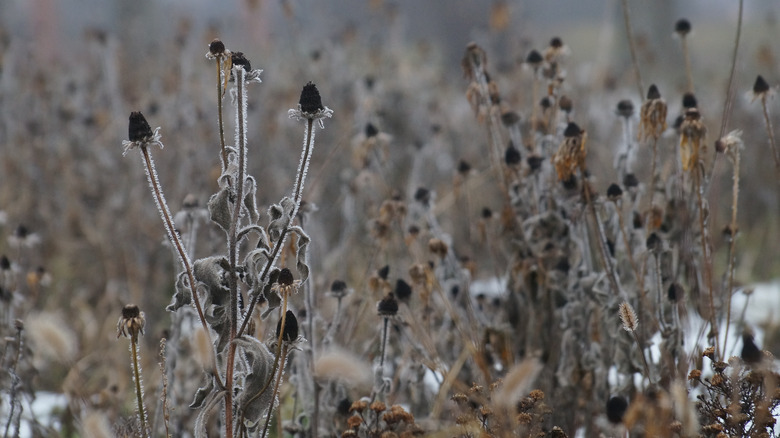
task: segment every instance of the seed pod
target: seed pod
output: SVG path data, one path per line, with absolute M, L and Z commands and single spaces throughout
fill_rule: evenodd
M 612 396 L 608 401 L 606 407 L 606 415 L 609 421 L 615 424 L 621 423 L 626 412 L 628 405 L 627 401 L 623 397 L 619 396 Z

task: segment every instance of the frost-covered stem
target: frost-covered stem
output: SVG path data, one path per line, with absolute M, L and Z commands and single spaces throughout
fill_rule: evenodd
M 606 272 L 614 293 L 623 299 L 627 299 L 620 287 L 607 247 L 605 234 L 602 223 L 595 208 L 595 204 L 590 195 L 590 187 L 588 181 L 584 180 L 584 185 L 583 189 L 585 194 L 586 202 L 587 203 L 595 224 L 597 232 L 597 246 Z
M 386 317 L 384 318 L 383 331 L 381 349 L 380 367 L 382 367 L 384 364 L 386 353 L 387 338 L 388 326 L 388 318 Z
M 694 169 L 694 184 L 693 189 L 696 193 L 696 200 L 699 213 L 699 224 L 701 236 L 700 242 L 701 242 L 703 261 L 703 274 L 709 298 L 709 308 L 710 312 L 709 319 L 711 333 L 715 338 L 716 356 L 722 358 L 720 349 L 720 345 L 717 341 L 717 327 L 715 311 L 713 282 L 712 281 L 712 260 L 709 246 L 708 235 L 709 237 L 704 200 L 704 182 L 705 178 L 702 164 L 697 163 Z
M 315 131 L 313 118 L 307 118 L 303 149 L 294 186 L 293 195 L 294 207 L 289 219 L 288 223 L 284 226 L 260 277 L 261 284 L 266 281 L 269 272 L 276 260 L 283 246 L 290 228 L 300 206 L 304 182 L 308 169 L 310 159 L 314 144 Z M 236 336 L 241 336 L 245 330 L 251 317 L 253 311 L 261 294 L 255 294 L 252 299 L 240 328 Z
M 227 169 L 228 161 L 228 156 L 225 144 L 224 133 L 223 113 L 222 104 L 223 100 L 222 73 L 222 61 L 223 55 L 217 55 L 216 59 L 217 87 L 218 118 L 222 162 L 222 168 L 223 172 Z
M 8 371 L 12 378 L 12 382 L 10 392 L 10 402 L 9 400 L 10 410 L 8 420 L 5 429 L 4 436 L 7 436 L 11 425 L 14 420 L 15 409 L 18 404 L 21 410 L 21 405 L 17 398 L 18 394 L 18 388 L 21 382 L 19 377 L 16 373 L 16 368 L 21 358 L 21 354 L 23 350 L 22 335 L 22 329 L 21 325 L 17 325 L 16 341 L 17 347 L 16 355 L 9 371 Z M 18 422 L 21 416 L 21 412 L 16 415 L 16 429 L 18 435 L 19 426 Z
M 197 289 L 197 285 L 190 260 L 173 223 L 172 218 L 159 182 L 153 160 L 147 146 L 142 144 L 141 151 L 145 166 L 146 173 L 152 192 L 170 241 L 174 245 L 187 276 L 192 298 L 194 303 L 201 323 L 206 333 L 210 333 L 210 329 L 206 322 L 198 294 Z M 222 383 L 216 368 L 216 364 L 213 373 L 221 387 Z
M 236 88 L 236 137 L 235 141 L 239 152 L 239 158 L 238 173 L 235 186 L 236 198 L 228 234 L 229 268 L 230 312 L 229 348 L 225 373 L 225 383 L 227 390 L 225 394 L 225 437 L 232 437 L 233 417 L 233 390 L 232 392 L 236 343 L 232 342 L 236 337 L 238 313 L 238 294 L 237 257 L 238 249 L 237 232 L 240 219 L 241 207 L 243 203 L 243 191 L 245 174 L 246 152 L 246 107 L 245 70 L 239 66 L 234 69 Z
M 641 276 L 633 255 L 633 249 L 631 246 L 628 234 L 626 228 L 622 206 L 622 202 L 620 202 L 615 204 L 618 216 L 621 235 L 622 235 L 626 248 L 628 259 L 640 290 L 640 296 L 644 296 L 644 280 Z
M 638 63 L 632 30 L 627 0 L 622 0 L 622 6 L 624 22 L 633 68 L 634 71 L 640 99 L 643 103 L 645 98 L 644 91 L 645 89 L 642 84 L 641 74 Z
M 653 250 L 652 259 L 653 257 L 653 266 L 656 283 L 656 303 L 658 315 L 658 320 L 661 330 L 666 332 L 668 326 L 664 312 L 663 303 L 663 280 L 661 270 L 660 254 Z
M 138 359 L 137 338 L 134 334 L 131 338 L 130 349 L 132 358 L 133 372 L 133 377 L 137 401 L 137 406 L 140 423 L 142 437 L 146 437 L 148 436 L 146 424 L 147 420 L 145 407 L 143 401 L 143 393 L 141 371 Z
M 734 282 L 735 257 L 736 255 L 735 250 L 737 227 L 737 212 L 739 189 L 740 145 L 735 145 L 733 149 L 734 168 L 733 173 L 732 202 L 732 206 L 729 245 L 729 254 L 727 264 L 728 279 L 727 283 L 726 292 L 727 307 L 726 312 L 726 324 L 722 351 L 725 352 L 727 347 L 728 337 L 731 320 L 731 301 Z
M 761 100 L 766 129 L 772 151 L 776 169 L 780 173 L 780 154 L 778 151 L 776 144 L 771 120 L 768 110 L 766 93 L 764 93 L 761 98 Z
M 271 399 L 271 405 L 268 410 L 264 427 L 261 437 L 265 438 L 274 408 L 276 396 L 282 375 L 284 371 L 284 365 L 286 358 L 287 349 L 284 343 L 284 330 L 286 322 L 286 317 L 288 301 L 288 294 L 284 291 L 279 327 L 279 333 L 277 341 L 278 347 L 272 370 L 272 376 L 277 375 Z M 272 379 L 269 379 L 256 397 L 264 393 L 267 389 Z
M 694 90 L 692 72 L 691 64 L 690 59 L 686 36 L 682 34 L 681 38 L 681 42 L 683 54 L 685 61 L 686 74 L 687 86 L 687 91 L 693 94 Z
M 657 154 L 657 150 L 658 138 L 653 135 L 652 154 L 651 171 L 650 184 L 648 192 L 648 203 L 646 211 L 651 212 L 653 207 L 657 184 L 656 170 Z

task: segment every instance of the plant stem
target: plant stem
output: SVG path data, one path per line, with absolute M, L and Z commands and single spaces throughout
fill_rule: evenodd
M 201 323 L 206 333 L 210 335 L 210 329 L 206 322 L 200 301 L 197 289 L 197 285 L 191 263 L 173 223 L 169 209 L 160 185 L 152 158 L 148 149 L 145 145 L 140 147 L 144 161 L 146 173 L 156 202 L 169 238 L 178 253 L 181 262 L 186 273 L 192 297 L 194 303 Z M 223 386 L 222 382 L 216 368 L 216 357 L 214 363 L 213 374 L 217 381 L 219 386 Z
M 143 396 L 141 374 L 138 360 L 137 339 L 134 335 L 131 339 L 131 354 L 133 362 L 133 369 L 135 388 L 137 400 L 137 404 L 140 422 L 141 432 L 141 437 L 148 437 L 146 425 L 146 411 L 143 402 Z
M 245 71 L 241 66 L 234 70 L 236 86 L 236 113 L 237 117 L 236 136 L 239 157 L 238 174 L 235 182 L 236 198 L 234 204 L 234 209 L 228 233 L 229 271 L 230 305 L 230 322 L 229 347 L 225 372 L 226 378 L 225 384 L 227 389 L 225 397 L 225 437 L 232 437 L 233 417 L 233 394 L 232 390 L 236 345 L 233 341 L 237 334 L 238 304 L 238 287 L 237 264 L 238 247 L 237 234 L 243 202 L 243 191 L 245 175 L 246 136 L 245 127 L 246 120 L 245 107 Z
M 223 111 L 223 103 L 222 72 L 222 59 L 223 55 L 217 55 L 216 59 L 217 83 L 218 118 L 222 164 L 223 173 L 227 168 L 228 164 L 228 156 L 225 144 L 224 134 Z
M 630 19 L 628 8 L 627 0 L 622 0 L 622 6 L 624 21 L 631 58 L 637 86 L 641 102 L 644 102 L 645 95 L 643 91 L 644 89 L 642 82 L 641 75 L 638 63 L 632 29 Z
M 284 244 L 285 240 L 297 213 L 301 200 L 303 185 L 308 168 L 309 159 L 314 145 L 314 119 L 307 119 L 306 136 L 302 153 L 302 160 L 296 178 L 294 189 L 294 208 L 291 214 L 288 222 L 281 231 L 280 236 L 272 251 L 272 252 L 260 277 L 260 284 L 266 281 L 269 272 L 276 260 Z M 241 336 L 244 332 L 251 317 L 253 311 L 261 294 L 258 293 L 253 296 L 241 326 L 236 335 Z
M 733 175 L 732 200 L 732 209 L 730 229 L 728 264 L 727 270 L 728 276 L 727 286 L 725 291 L 727 303 L 726 316 L 726 326 L 724 336 L 722 352 L 726 353 L 730 325 L 731 321 L 731 305 L 734 282 L 735 259 L 736 255 L 735 249 L 737 229 L 737 213 L 739 190 L 740 145 L 736 144 L 733 149 L 734 166 Z
M 772 151 L 776 169 L 780 172 L 780 154 L 778 151 L 775 140 L 771 119 L 769 115 L 767 103 L 767 97 L 765 92 L 761 97 L 761 100 L 766 129 Z M 777 175 L 780 177 L 780 173 Z M 778 179 L 780 182 L 780 178 Z

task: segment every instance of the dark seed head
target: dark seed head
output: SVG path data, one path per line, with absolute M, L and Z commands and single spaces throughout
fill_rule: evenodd
M 621 197 L 623 192 L 619 185 L 614 183 L 608 187 L 607 192 L 607 196 L 609 200 L 614 201 L 615 201 Z
M 541 166 L 544 160 L 544 158 L 540 156 L 536 155 L 530 155 L 526 160 L 529 167 L 532 171 L 535 171 L 541 168 Z
M 416 191 L 414 195 L 414 197 L 415 201 L 420 202 L 424 204 L 427 204 L 430 200 L 430 191 L 427 189 L 423 187 L 419 187 Z
M 4 271 L 6 271 L 10 269 L 11 265 L 10 261 L 6 255 L 2 255 L 1 257 L 0 255 L 0 269 Z
M 760 94 L 769 91 L 770 87 L 769 85 L 761 75 L 758 75 L 753 86 L 753 93 L 756 94 Z
M 331 292 L 341 294 L 345 292 L 347 288 L 347 283 L 342 280 L 334 280 L 331 286 Z
M 691 32 L 692 28 L 691 23 L 686 19 L 683 18 L 678 20 L 675 24 L 675 32 L 682 36 L 684 36 Z
M 660 99 L 661 95 L 656 85 L 652 84 L 649 88 L 647 94 L 647 99 L 650 100 Z
M 659 251 L 662 247 L 662 241 L 660 237 L 655 233 L 651 233 L 649 237 L 647 238 L 646 242 L 646 246 L 648 250 L 653 251 Z
M 244 56 L 243 52 L 235 52 L 231 54 L 231 58 L 233 66 L 240 66 L 247 72 L 251 71 L 251 64 L 249 60 Z
M 755 343 L 754 340 L 753 335 L 749 333 L 745 333 L 742 335 L 743 341 L 743 345 L 740 356 L 745 363 L 754 364 L 760 362 L 763 356 L 763 353 Z
M 506 164 L 511 166 L 516 165 L 520 162 L 521 158 L 520 151 L 517 149 L 512 141 L 510 141 L 506 150 L 504 158 Z
M 625 398 L 618 396 L 614 396 L 609 399 L 606 406 L 606 413 L 608 420 L 614 424 L 617 424 L 622 422 L 626 411 L 628 406 L 628 404 Z
M 14 233 L 15 237 L 19 238 L 20 239 L 24 239 L 28 236 L 29 232 L 29 231 L 25 225 L 21 224 L 19 224 Z
M 279 273 L 277 281 L 281 286 L 290 286 L 293 284 L 294 280 L 292 272 L 287 268 L 283 268 Z
M 690 92 L 688 92 L 683 95 L 683 99 L 682 103 L 683 107 L 687 109 L 690 108 L 695 108 L 699 105 L 698 104 L 697 100 L 694 94 Z
M 552 102 L 550 98 L 546 96 L 541 99 L 540 104 L 541 107 L 546 110 L 552 107 Z
M 536 50 L 532 50 L 527 56 L 526 59 L 526 63 L 530 64 L 535 67 L 539 65 L 543 60 L 543 58 L 541 54 Z
M 142 113 L 137 111 L 138 112 L 131 112 L 129 119 L 129 125 L 128 129 L 129 133 L 129 140 L 133 142 L 142 141 L 146 138 L 152 137 L 153 133 L 150 126 Z
M 138 306 L 134 304 L 128 304 L 123 307 L 122 312 L 122 318 L 126 320 L 136 318 L 140 316 L 140 310 Z
M 493 214 L 492 210 L 486 207 L 484 207 L 481 212 L 481 217 L 484 219 L 489 219 L 491 218 Z
M 457 169 L 458 173 L 462 174 L 466 174 L 472 169 L 471 165 L 467 162 L 463 160 L 460 160 L 458 164 Z
M 550 41 L 550 46 L 557 49 L 562 47 L 563 46 L 563 42 L 561 38 L 557 37 L 553 37 Z
M 309 82 L 303 87 L 300 98 L 299 103 L 302 112 L 310 114 L 313 114 L 324 109 L 320 94 L 315 84 Z
M 501 120 L 503 124 L 507 127 L 513 126 L 515 124 L 519 122 L 520 118 L 518 114 L 516 112 L 512 111 L 505 111 L 501 116 Z
M 618 102 L 616 111 L 618 115 L 627 118 L 631 117 L 634 113 L 634 108 L 633 103 L 629 100 L 622 100 Z
M 285 315 L 284 328 L 282 334 L 282 338 L 284 342 L 293 342 L 298 338 L 299 330 L 297 318 L 291 310 L 287 310 Z M 276 338 L 278 339 L 281 329 L 282 331 L 281 324 L 282 322 L 280 318 L 277 324 L 276 333 Z
M 637 187 L 639 183 L 639 181 L 635 174 L 631 173 L 629 173 L 624 176 L 623 181 L 623 185 L 627 188 L 629 189 Z
M 389 265 L 385 265 L 377 271 L 378 276 L 383 280 L 387 280 L 389 273 L 390 269 Z
M 670 285 L 667 291 L 667 295 L 669 300 L 673 302 L 677 302 L 683 297 L 684 293 L 684 289 L 680 284 L 675 282 Z
M 378 302 L 377 307 L 377 311 L 379 315 L 384 317 L 393 316 L 397 314 L 399 306 L 394 294 L 390 292 L 383 298 Z
M 212 55 L 216 56 L 219 55 L 224 54 L 225 50 L 225 46 L 223 42 L 222 41 L 218 39 L 214 39 L 209 45 L 209 51 Z
M 396 282 L 394 293 L 397 298 L 402 301 L 407 301 L 411 297 L 412 291 L 412 287 L 404 280 L 399 278 Z
M 364 132 L 366 137 L 369 138 L 375 137 L 377 134 L 378 136 L 379 130 L 370 122 L 366 124 Z
M 567 126 L 564 132 L 564 136 L 567 137 L 575 137 L 580 135 L 583 131 L 576 123 L 570 122 Z

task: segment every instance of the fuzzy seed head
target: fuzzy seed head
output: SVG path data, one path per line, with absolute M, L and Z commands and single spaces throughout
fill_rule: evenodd
M 624 397 L 618 396 L 612 396 L 608 401 L 606 407 L 606 413 L 608 420 L 614 424 L 621 423 L 628 407 L 628 403 Z
M 622 323 L 623 329 L 629 332 L 633 332 L 637 329 L 638 325 L 638 321 L 637 316 L 630 304 L 627 302 L 621 302 L 619 309 L 619 315 Z

